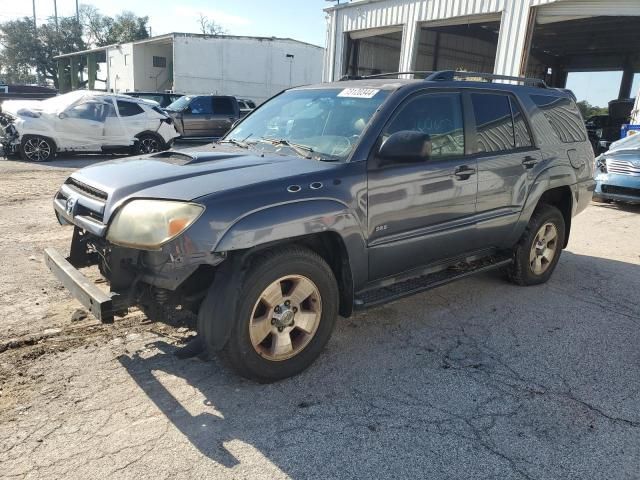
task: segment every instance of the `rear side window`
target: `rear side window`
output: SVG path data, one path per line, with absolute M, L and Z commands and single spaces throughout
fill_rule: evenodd
M 513 116 L 514 125 L 515 145 L 516 148 L 522 148 L 531 147 L 533 144 L 527 124 L 522 111 L 516 100 L 514 98 L 510 97 L 511 108 Z
M 500 152 L 514 149 L 515 142 L 514 137 L 514 129 L 509 96 L 498 94 L 473 93 L 471 96 L 475 116 L 477 136 L 477 152 Z
M 432 146 L 431 159 L 440 159 L 464 156 L 464 126 L 460 93 L 435 93 L 422 95 L 411 99 L 405 104 L 385 129 L 383 136 L 387 137 L 394 133 L 401 131 L 417 131 L 430 135 Z
M 144 111 L 140 105 L 136 103 L 118 100 L 117 103 L 118 110 L 121 117 L 125 117 L 134 116 L 143 113 Z
M 233 115 L 235 112 L 234 104 L 231 98 L 227 97 L 213 97 L 213 113 L 221 115 Z
M 571 99 L 564 97 L 557 97 L 546 95 L 531 95 L 531 99 L 543 113 L 557 136 L 563 143 L 568 143 L 581 142 L 586 140 L 585 129 L 580 113 L 576 105 Z

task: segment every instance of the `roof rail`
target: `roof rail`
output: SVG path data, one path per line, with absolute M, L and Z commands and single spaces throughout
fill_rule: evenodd
M 446 70 L 444 71 L 438 71 L 426 76 L 424 80 L 431 81 L 453 81 L 457 78 L 480 78 L 492 83 L 495 80 L 502 80 L 513 81 L 532 86 L 542 88 L 548 88 L 546 83 L 542 79 L 523 77 L 518 77 L 476 72 Z
M 359 75 L 345 75 L 339 79 L 341 81 L 354 80 L 362 80 L 369 79 L 382 78 L 391 76 L 406 75 L 414 74 L 415 75 L 425 75 L 433 74 L 433 71 L 404 71 L 402 72 L 392 72 L 376 74 L 366 75 L 363 76 Z

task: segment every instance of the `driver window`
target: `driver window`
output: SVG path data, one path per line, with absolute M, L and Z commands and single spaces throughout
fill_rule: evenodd
M 414 131 L 429 134 L 432 142 L 432 148 L 431 159 L 443 159 L 463 156 L 465 151 L 464 138 L 464 126 L 461 97 L 460 93 L 436 93 L 422 95 L 409 100 L 400 110 L 386 128 L 383 134 L 383 141 L 392 134 L 401 131 Z
M 71 108 L 65 112 L 69 118 L 74 118 L 102 122 L 104 121 L 105 117 L 108 113 L 108 109 L 106 104 L 97 102 L 84 102 Z
M 213 114 L 212 101 L 211 97 L 197 97 L 193 99 L 189 106 L 191 114 L 198 115 L 209 115 Z

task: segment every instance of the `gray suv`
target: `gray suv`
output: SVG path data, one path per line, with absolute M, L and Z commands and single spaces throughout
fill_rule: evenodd
M 75 226 L 69 258 L 49 248 L 45 254 L 47 265 L 80 302 L 106 323 L 135 303 L 153 314 L 162 307 L 190 309 L 197 314 L 197 345 L 220 354 L 240 374 L 259 381 L 273 381 L 294 375 L 310 365 L 328 342 L 338 315 L 349 317 L 354 311 L 376 306 L 480 272 L 502 268 L 517 285 L 535 285 L 548 281 L 569 239 L 572 217 L 588 206 L 594 189 L 594 159 L 583 121 L 571 95 L 529 79 L 507 78 L 513 84 L 497 83 L 495 75 L 434 72 L 424 80 L 362 78 L 286 90 L 254 110 L 210 150 L 167 152 L 83 168 L 67 179 L 53 200 L 59 223 Z M 88 281 L 77 268 L 97 264 L 112 288 L 109 295 Z M 485 81 L 467 81 L 468 74 Z

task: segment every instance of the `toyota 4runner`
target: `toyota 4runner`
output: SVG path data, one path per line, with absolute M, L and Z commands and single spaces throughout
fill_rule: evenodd
M 594 189 L 594 160 L 584 124 L 571 93 L 549 88 L 540 81 L 474 73 L 434 72 L 424 80 L 368 77 L 290 89 L 272 98 L 243 119 L 220 141 L 201 151 L 172 151 L 91 166 L 71 174 L 54 197 L 54 208 L 60 223 L 75 226 L 69 258 L 49 248 L 45 253 L 47 265 L 81 303 L 106 323 L 135 304 L 156 312 L 161 305 L 174 305 L 197 312 L 198 337 L 210 352 L 219 352 L 238 373 L 263 382 L 292 376 L 311 364 L 329 340 L 337 318 L 481 272 L 501 268 L 516 285 L 542 284 L 550 278 L 569 239 L 572 217 L 588 206 Z M 97 264 L 110 285 L 109 294 L 90 283 L 78 268 Z

